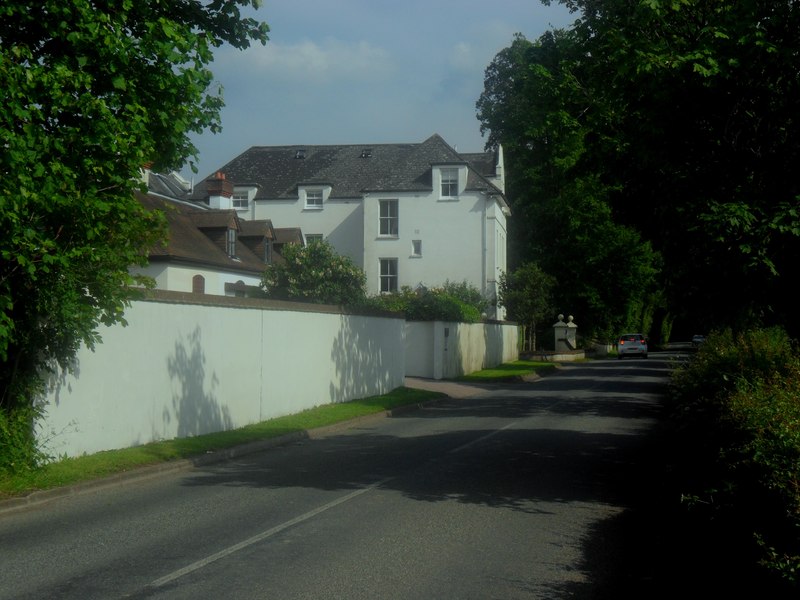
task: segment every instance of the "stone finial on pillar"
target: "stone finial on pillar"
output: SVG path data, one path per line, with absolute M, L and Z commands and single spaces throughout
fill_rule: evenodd
M 558 314 L 558 322 L 553 325 L 555 341 L 555 352 L 568 352 L 576 349 L 577 345 L 576 336 L 577 326 L 572 315 L 567 317 L 567 322 L 564 322 L 564 314 Z

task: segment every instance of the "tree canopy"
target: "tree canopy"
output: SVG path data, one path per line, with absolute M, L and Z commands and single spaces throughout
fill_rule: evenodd
M 269 298 L 277 299 L 350 306 L 363 303 L 366 296 L 366 278 L 364 272 L 347 257 L 338 254 L 329 243 L 323 240 L 312 242 L 305 246 L 297 244 L 288 244 L 282 250 L 282 256 L 285 260 L 272 265 L 266 270 L 262 279 L 262 286 Z
M 792 0 L 758 1 L 710 0 L 566 0 L 562 3 L 576 11 L 576 21 L 569 30 L 549 32 L 533 43 L 519 35 L 487 68 L 485 90 L 478 103 L 478 116 L 491 144 L 503 143 L 509 163 L 509 195 L 518 225 L 512 227 L 514 261 L 536 260 L 559 280 L 558 298 L 577 288 L 562 275 L 566 272 L 587 283 L 584 298 L 609 314 L 621 315 L 659 299 L 660 309 L 675 316 L 684 328 L 706 328 L 779 323 L 798 331 L 791 298 L 800 230 L 798 198 L 800 184 L 793 175 L 800 147 L 798 132 L 800 61 L 796 33 L 800 28 L 800 10 Z M 564 229 L 567 213 L 595 228 Z M 647 291 L 638 300 L 619 291 L 632 284 Z M 546 260 L 547 253 L 560 262 L 557 272 Z M 566 308 L 587 323 L 579 308 Z M 582 232 L 596 239 L 592 250 Z
M 659 258 L 635 228 L 614 220 L 610 204 L 613 188 L 602 176 L 584 165 L 589 158 L 588 144 L 594 134 L 589 116 L 593 100 L 587 89 L 576 36 L 570 32 L 555 31 L 546 34 L 535 44 L 518 35 L 510 47 L 500 52 L 486 71 L 485 90 L 477 104 L 484 131 L 489 131 L 489 145 L 502 143 L 508 163 L 508 192 L 514 217 L 510 222 L 511 253 L 510 259 L 512 272 L 528 261 L 535 263 L 555 280 L 553 298 L 559 312 L 580 315 L 585 335 L 608 338 L 621 328 L 639 328 L 644 314 L 641 309 L 655 285 Z M 526 270 L 514 277 L 516 288 L 521 285 L 519 278 Z
M 523 349 L 529 351 L 535 351 L 537 347 L 536 334 L 545 321 L 553 315 L 552 290 L 556 283 L 555 279 L 543 271 L 538 264 L 530 262 L 522 265 L 511 273 L 502 273 L 499 282 L 499 297 L 498 302 L 507 309 L 509 318 L 520 323 L 523 328 Z
M 146 259 L 146 250 L 161 233 L 159 221 L 136 203 L 132 192 L 141 185 L 140 168 L 152 165 L 155 169 L 179 166 L 196 153 L 188 134 L 220 128 L 221 91 L 211 89 L 213 49 L 225 43 L 244 49 L 252 41 L 267 42 L 268 25 L 241 16 L 240 7 L 257 6 L 259 0 L 121 0 L 112 2 L 85 0 L 27 2 L 8 0 L 0 5 L 0 214 L 0 410 L 0 415 L 32 401 L 30 393 L 48 364 L 66 365 L 81 343 L 94 346 L 99 325 L 122 321 L 124 305 L 140 282 L 128 274 L 129 267 Z

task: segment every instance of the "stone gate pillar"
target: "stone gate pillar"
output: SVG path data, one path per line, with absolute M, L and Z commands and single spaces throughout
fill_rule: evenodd
M 573 321 L 573 316 L 567 316 L 567 322 L 564 322 L 564 314 L 558 314 L 558 322 L 553 325 L 555 343 L 554 347 L 556 353 L 561 352 L 568 352 L 576 349 L 577 345 L 576 338 L 577 326 Z

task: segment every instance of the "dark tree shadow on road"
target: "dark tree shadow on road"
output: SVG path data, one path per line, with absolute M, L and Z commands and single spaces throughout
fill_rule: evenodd
M 422 503 L 456 503 L 507 510 L 532 518 L 547 516 L 549 510 L 566 514 L 572 505 L 609 507 L 595 512 L 581 542 L 580 579 L 550 584 L 546 598 L 599 599 L 725 598 L 719 592 L 754 588 L 753 569 L 739 568 L 748 563 L 720 538 L 686 526 L 679 497 L 667 478 L 671 446 L 681 441 L 659 425 L 664 419 L 663 397 L 669 365 L 651 363 L 636 378 L 629 365 L 606 364 L 575 368 L 565 377 L 546 378 L 531 384 L 504 384 L 476 397 L 460 400 L 448 399 L 394 418 L 448 422 L 447 429 L 423 428 L 428 434 L 406 437 L 381 434 L 379 425 L 367 423 L 262 453 L 237 458 L 236 462 L 205 467 L 183 480 L 186 486 L 237 486 L 272 489 L 296 486 L 330 491 L 362 489 L 388 477 L 381 487 Z M 621 387 L 604 380 L 603 372 L 627 382 Z M 500 431 L 497 420 L 505 420 L 512 425 Z

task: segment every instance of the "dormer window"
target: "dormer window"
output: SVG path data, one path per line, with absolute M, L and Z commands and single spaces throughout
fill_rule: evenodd
M 227 231 L 226 244 L 226 248 L 228 256 L 232 258 L 236 258 L 236 246 L 237 234 L 236 229 L 228 228 Z
M 235 191 L 232 197 L 232 204 L 234 209 L 241 210 L 246 210 L 249 206 L 249 195 L 247 191 Z
M 258 189 L 256 185 L 238 185 L 233 188 L 232 197 L 232 208 L 238 211 L 247 211 L 250 207 L 250 203 L 254 201 Z
M 306 190 L 306 197 L 305 208 L 310 209 L 322 209 L 323 201 L 323 191 L 320 189 L 312 189 L 310 190 Z
M 458 197 L 459 187 L 459 172 L 458 168 L 442 168 L 440 172 L 441 176 L 441 198 L 453 198 Z

